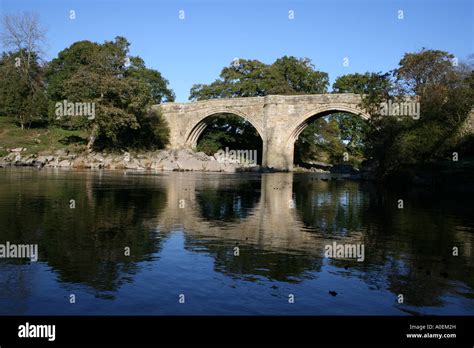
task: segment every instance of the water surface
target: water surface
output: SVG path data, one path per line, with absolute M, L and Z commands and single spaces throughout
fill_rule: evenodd
M 402 315 L 413 314 L 474 315 L 474 213 L 471 194 L 467 193 L 413 189 L 405 191 L 362 183 L 310 174 L 273 173 L 269 174 L 165 173 L 59 170 L 54 169 L 0 168 L 0 243 L 36 243 L 39 247 L 39 262 L 0 258 L 0 315 L 204 315 L 208 314 L 229 315 L 253 314 L 262 315 Z M 334 242 L 365 245 L 365 261 L 326 258 L 324 254 L 325 246 Z M 397 199 L 404 199 L 404 209 L 397 209 Z M 459 248 L 459 256 L 452 256 L 452 247 Z M 403 295 L 404 303 L 397 303 L 399 293 Z M 71 293 L 75 295 L 75 304 L 69 303 Z M 185 303 L 179 303 L 180 294 L 184 294 Z M 290 293 L 296 300 L 289 304 Z M 76 208 L 69 208 L 73 198 Z M 130 256 L 125 255 L 126 248 L 130 248 Z M 234 255 L 237 246 L 240 256 Z

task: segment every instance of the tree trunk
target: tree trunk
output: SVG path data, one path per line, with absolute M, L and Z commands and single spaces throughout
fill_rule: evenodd
M 92 152 L 93 148 L 93 146 L 97 137 L 98 129 L 98 128 L 97 124 L 94 124 L 91 130 L 87 146 L 87 150 L 88 152 Z

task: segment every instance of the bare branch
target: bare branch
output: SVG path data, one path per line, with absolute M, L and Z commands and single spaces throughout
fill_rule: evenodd
M 31 59 L 31 55 L 35 54 L 39 56 L 43 53 L 41 47 L 45 41 L 45 30 L 40 26 L 38 14 L 28 12 L 24 12 L 18 15 L 4 15 L 2 18 L 2 31 L 0 34 L 0 40 L 3 44 L 4 48 L 20 52 L 23 51 L 26 53 L 28 59 Z

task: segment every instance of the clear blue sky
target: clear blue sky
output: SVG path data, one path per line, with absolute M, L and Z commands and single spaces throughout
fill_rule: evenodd
M 47 31 L 47 59 L 54 58 L 58 52 L 78 40 L 89 40 L 99 42 L 110 40 L 119 35 L 126 37 L 131 43 L 131 54 L 141 56 L 149 67 L 159 70 L 167 78 L 179 101 L 188 101 L 190 87 L 195 83 L 209 83 L 218 77 L 221 69 L 237 57 L 256 59 L 269 63 L 284 55 L 310 58 L 318 69 L 329 73 L 331 84 L 337 76 L 354 72 L 387 71 L 396 67 L 403 53 L 416 51 L 424 47 L 449 51 L 462 60 L 474 52 L 473 46 L 474 0 L 351 0 L 242 0 L 236 1 L 186 0 L 0 0 L 0 12 L 10 14 L 25 10 L 37 12 Z M 76 20 L 69 20 L 69 10 L 76 11 Z M 292 21 L 288 18 L 288 10 L 293 10 L 296 16 Z M 185 20 L 179 20 L 179 10 L 185 10 Z M 349 67 L 343 67 L 343 57 L 349 57 Z M 397 19 L 399 10 L 403 10 L 404 20 Z

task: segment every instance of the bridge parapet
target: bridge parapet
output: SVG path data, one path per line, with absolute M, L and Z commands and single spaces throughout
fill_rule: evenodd
M 280 170 L 291 170 L 293 166 L 294 144 L 297 138 L 312 119 L 333 113 L 340 112 L 351 113 L 368 120 L 370 116 L 361 106 L 362 97 L 358 94 L 346 93 L 339 94 L 284 95 L 271 95 L 258 97 L 211 99 L 186 103 L 167 103 L 155 106 L 155 108 L 160 108 L 170 128 L 170 148 L 194 148 L 200 136 L 206 127 L 210 117 L 222 113 L 229 113 L 237 115 L 245 119 L 252 124 L 260 135 L 263 143 L 262 164 Z M 413 97 L 408 97 L 407 101 L 417 101 Z

